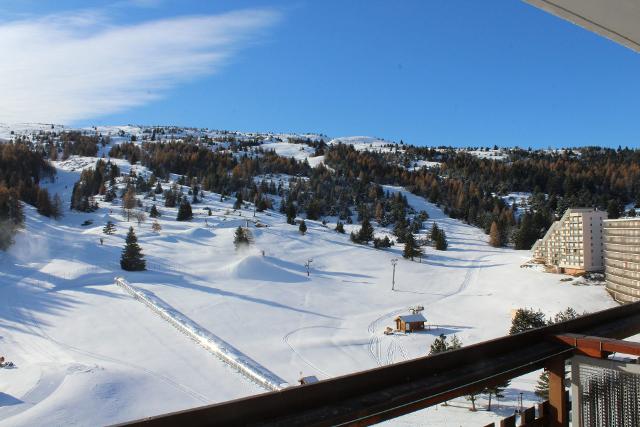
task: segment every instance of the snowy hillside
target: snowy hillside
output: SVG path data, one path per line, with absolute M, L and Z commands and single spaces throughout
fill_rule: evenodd
M 234 347 L 238 359 L 246 358 L 293 385 L 301 375 L 314 375 L 322 379 L 425 355 L 438 334 L 458 335 L 465 345 L 503 335 L 509 329 L 511 310 L 522 306 L 540 308 L 550 315 L 571 306 L 579 312 L 603 309 L 614 305 L 601 286 L 574 286 L 553 275 L 520 266 L 530 258 L 530 252 L 491 248 L 483 231 L 447 217 L 439 208 L 399 187 L 385 186 L 385 191 L 404 193 L 413 209 L 428 211 L 427 229 L 434 220 L 448 234 L 449 248 L 445 253 L 427 247 L 422 262 L 403 260 L 401 244 L 384 251 L 352 243 L 347 235 L 334 232 L 335 217 L 326 224 L 307 220 L 308 231 L 304 236 L 277 211 L 256 212 L 250 203 L 235 211 L 233 201 L 205 191 L 202 202 L 194 205 L 193 221 L 176 222 L 177 208 L 164 208 L 160 194 L 156 202 L 138 196 L 144 208 L 156 203 L 161 213 L 159 234 L 151 229 L 151 221 L 128 223 L 120 205 L 98 199 L 101 207 L 94 213 L 68 211 L 72 188 L 82 169 L 92 166 L 97 158 L 72 156 L 68 161 L 54 163 L 58 170 L 56 181 L 42 185 L 63 198 L 65 214 L 58 222 L 39 216 L 32 207 L 26 207 L 26 226 L 9 252 L 0 254 L 0 354 L 15 362 L 17 369 L 0 371 L 0 425 L 86 425 L 107 424 L 259 393 L 266 389 L 204 348 L 114 282 L 119 275 L 142 293 L 162 302 L 165 312 L 177 313 L 188 325 Z M 485 424 L 513 411 L 516 391 L 493 412 L 470 414 L 463 399 L 447 408 L 430 408 L 430 425 Z M 118 262 L 128 227 L 133 225 L 146 258 L 148 272 L 122 272 Z M 384 335 L 384 328 L 392 326 L 394 317 L 422 304 L 431 329 L 421 333 Z M 276 141 L 263 144 L 283 154 L 305 159 L 312 154 L 310 147 Z M 255 241 L 248 251 L 236 252 L 232 243 L 235 228 L 248 225 Z M 524 391 L 526 401 L 536 400 L 531 392 L 535 375 L 512 382 L 512 388 Z M 398 424 L 421 424 L 419 413 L 393 421 Z M 398 257 L 395 292 L 391 290 L 391 262 Z M 116 234 L 107 237 L 101 230 L 108 220 L 115 222 Z M 132 168 L 125 160 L 115 160 L 125 174 Z M 142 175 L 150 172 L 138 165 L 133 168 Z M 345 224 L 347 232 L 359 227 Z M 386 230 L 376 225 L 378 236 Z M 311 260 L 309 275 L 304 265 Z M 173 183 L 163 182 L 165 190 Z

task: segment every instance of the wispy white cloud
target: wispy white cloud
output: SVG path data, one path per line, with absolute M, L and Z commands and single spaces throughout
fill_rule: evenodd
M 47 122 L 66 123 L 95 117 L 128 109 L 160 98 L 165 90 L 187 80 L 219 71 L 242 46 L 259 38 L 263 31 L 278 22 L 279 14 L 272 10 L 242 10 L 219 15 L 183 17 L 145 22 L 133 25 L 123 26 L 114 24 L 103 11 L 88 11 L 45 16 L 41 18 L 0 23 L 0 122 Z

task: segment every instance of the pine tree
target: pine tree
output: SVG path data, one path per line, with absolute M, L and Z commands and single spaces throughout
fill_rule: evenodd
M 335 230 L 336 231 L 343 234 L 345 233 L 344 226 L 342 222 L 338 221 L 336 225 Z
M 405 240 L 405 244 L 403 252 L 403 258 L 414 260 L 414 258 L 420 256 L 422 252 L 415 240 L 414 235 L 410 232 L 406 234 Z
M 444 334 L 440 334 L 434 341 L 431 345 L 430 348 L 429 355 L 432 355 L 440 353 L 445 352 L 449 349 L 448 346 L 447 338 Z
M 177 193 L 174 188 L 172 188 L 164 192 L 164 203 L 165 207 L 175 207 L 177 203 Z
M 436 237 L 435 244 L 435 249 L 437 250 L 446 251 L 448 247 L 448 242 L 446 236 L 446 234 L 444 230 L 439 230 Z
M 161 216 L 161 215 L 157 208 L 155 204 L 153 204 L 150 210 L 149 215 L 152 218 L 157 218 Z
M 37 191 L 37 198 L 36 205 L 38 213 L 44 216 L 48 217 L 52 217 L 52 205 L 51 200 L 49 196 L 48 190 L 40 187 Z
M 234 241 L 235 249 L 238 250 L 242 248 L 248 247 L 250 243 L 250 240 L 247 231 L 242 227 L 240 226 L 239 225 L 234 234 Z
M 9 189 L 0 181 L 0 250 L 7 250 L 14 242 L 13 236 L 24 223 L 24 215 L 21 202 L 20 202 L 18 192 L 14 189 Z
M 187 221 L 192 219 L 193 217 L 191 205 L 186 199 L 183 199 L 182 203 L 180 204 L 176 220 L 179 221 Z
M 233 208 L 237 210 L 242 208 L 243 202 L 242 192 L 238 191 L 237 193 L 236 200 L 234 203 Z
M 531 309 L 523 308 L 519 308 L 516 312 L 512 320 L 512 324 L 509 333 L 511 335 L 528 330 L 546 326 L 545 314 L 540 311 L 535 311 Z
M 116 229 L 115 225 L 112 221 L 108 221 L 103 228 L 103 233 L 107 235 L 112 235 L 115 233 L 115 229 Z
M 620 205 L 618 201 L 614 199 L 613 199 L 608 202 L 607 209 L 608 219 L 615 219 L 619 218 L 621 214 L 621 210 Z
M 137 238 L 132 227 L 130 227 L 126 239 L 126 243 L 121 256 L 120 264 L 122 269 L 128 271 L 141 271 L 146 269 L 146 262 L 143 257 L 141 249 L 137 242 Z
M 362 243 L 366 243 L 370 242 L 373 238 L 374 233 L 374 229 L 369 220 L 368 217 L 365 216 L 362 222 L 361 228 L 358 232 L 358 241 Z
M 163 191 L 162 187 L 159 181 L 158 181 L 155 187 L 154 192 L 156 194 L 161 194 Z
M 539 234 L 537 233 L 533 223 L 533 218 L 531 214 L 527 212 L 523 216 L 519 227 L 514 237 L 514 243 L 515 249 L 521 250 L 526 249 L 530 249 L 537 239 Z
M 291 202 L 289 201 L 286 208 L 287 219 L 287 223 L 293 225 L 295 224 L 296 210 L 295 205 Z
M 534 393 L 542 400 L 548 400 L 549 396 L 549 380 L 548 371 L 543 370 L 539 378 L 535 387 Z
M 57 219 L 61 217 L 62 215 L 62 201 L 58 193 L 57 195 L 57 192 L 54 196 L 52 204 L 52 214 L 53 218 Z
M 432 227 L 430 233 L 430 239 L 435 242 L 437 239 L 440 233 L 440 230 L 436 222 L 433 222 Z
M 304 235 L 306 233 L 307 229 L 307 228 L 306 224 L 304 220 L 303 220 L 300 222 L 299 229 L 300 234 Z

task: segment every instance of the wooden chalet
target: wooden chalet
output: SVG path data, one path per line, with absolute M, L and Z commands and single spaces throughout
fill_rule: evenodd
M 425 323 L 427 320 L 422 314 L 421 312 L 416 313 L 398 316 L 395 320 L 396 324 L 396 330 L 403 332 L 412 332 L 418 330 L 425 330 Z

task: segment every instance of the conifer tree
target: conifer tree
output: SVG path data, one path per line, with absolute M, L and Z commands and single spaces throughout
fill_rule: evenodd
M 122 269 L 128 271 L 141 271 L 146 269 L 146 261 L 145 261 L 140 247 L 137 242 L 137 238 L 132 227 L 130 227 L 126 239 L 126 243 L 121 256 L 120 264 Z
M 621 210 L 620 205 L 618 201 L 614 199 L 613 199 L 608 202 L 607 209 L 608 219 L 615 219 L 619 218 L 621 214 Z
M 193 217 L 191 205 L 186 199 L 182 199 L 184 200 L 180 204 L 176 220 L 179 221 L 187 221 L 192 219 Z
M 295 205 L 290 201 L 289 201 L 286 208 L 287 219 L 287 223 L 293 225 L 295 224 L 296 210 Z
M 429 355 L 432 355 L 444 352 L 448 350 L 448 345 L 447 338 L 444 334 L 440 334 L 434 341 L 431 345 L 430 348 Z
M 59 194 L 55 193 L 52 204 L 52 214 L 53 218 L 57 219 L 61 217 L 62 215 L 62 211 L 63 207 L 61 198 L 60 198 Z
M 514 237 L 514 243 L 515 249 L 521 250 L 524 249 L 530 249 L 537 239 L 539 235 L 534 227 L 533 216 L 528 212 L 523 215 L 523 216 L 518 229 Z
M 497 222 L 493 221 L 491 225 L 490 232 L 490 237 L 489 241 L 490 245 L 494 247 L 498 247 L 502 246 L 500 229 Z
M 6 250 L 14 243 L 13 236 L 24 223 L 24 215 L 22 206 L 17 191 L 13 189 L 9 189 L 0 181 L 0 250 Z
M 154 192 L 156 194 L 161 194 L 163 191 L 162 187 L 159 181 L 158 181 L 155 187 Z
M 306 224 L 304 220 L 302 220 L 299 225 L 299 230 L 300 234 L 304 235 L 306 233 L 307 229 L 307 228 Z
M 338 221 L 336 225 L 335 230 L 339 233 L 345 234 L 344 226 L 342 222 Z
M 235 249 L 238 250 L 245 247 L 249 247 L 250 241 L 247 231 L 242 226 L 238 226 L 234 234 L 234 241 Z
M 526 308 L 519 308 L 516 312 L 512 320 L 512 324 L 509 333 L 511 335 L 528 330 L 546 326 L 546 322 L 544 313 L 540 311 L 536 311 Z
M 440 230 L 436 222 L 433 222 L 432 227 L 430 233 L 430 239 L 434 242 L 436 241 L 440 233 Z
M 542 400 L 548 400 L 549 396 L 549 380 L 548 371 L 543 370 L 539 378 L 535 387 L 534 393 Z
M 152 218 L 157 218 L 161 216 L 155 204 L 153 204 L 150 210 L 149 215 Z
M 236 200 L 234 203 L 233 208 L 237 210 L 237 209 L 241 209 L 243 202 L 242 192 L 240 191 L 237 192 Z
M 363 219 L 361 227 L 358 233 L 358 241 L 365 244 L 369 242 L 373 239 L 374 229 L 366 215 Z
M 422 252 L 415 240 L 414 235 L 410 232 L 406 234 L 405 240 L 405 244 L 403 252 L 403 257 L 407 259 L 414 260 L 414 258 L 420 256 Z
M 48 190 L 43 188 L 39 188 L 38 191 L 36 204 L 38 213 L 44 216 L 51 217 L 53 216 L 53 210 L 51 200 L 49 196 Z
M 116 229 L 115 225 L 112 221 L 108 221 L 103 228 L 103 233 L 107 235 L 112 235 L 115 233 L 115 229 Z
M 446 251 L 448 247 L 448 242 L 446 236 L 446 234 L 444 230 L 439 230 L 436 237 L 435 244 L 435 249 L 437 250 Z

